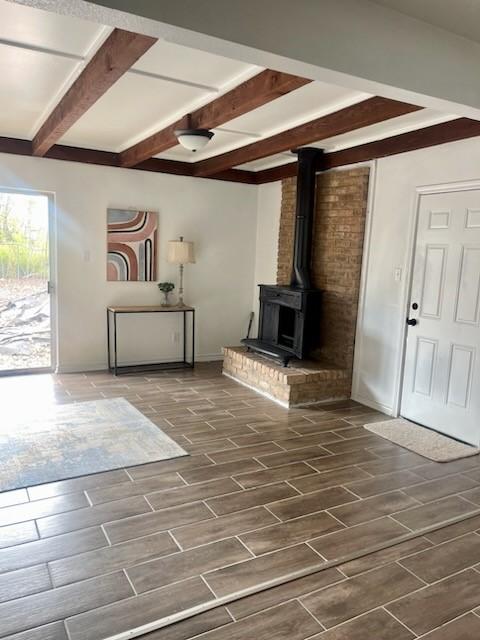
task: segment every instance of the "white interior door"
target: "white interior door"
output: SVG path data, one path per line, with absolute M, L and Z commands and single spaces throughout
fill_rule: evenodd
M 420 202 L 412 290 L 410 302 L 408 332 L 401 409 L 401 415 L 411 420 L 477 446 L 480 444 L 480 300 L 480 190 L 421 195 Z

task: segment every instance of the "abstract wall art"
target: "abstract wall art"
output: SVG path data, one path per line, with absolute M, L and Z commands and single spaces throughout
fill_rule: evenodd
M 158 217 L 157 212 L 114 209 L 107 209 L 107 281 L 156 281 L 157 253 L 157 239 Z

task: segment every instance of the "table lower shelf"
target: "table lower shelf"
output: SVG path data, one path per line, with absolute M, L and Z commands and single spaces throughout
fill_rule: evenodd
M 133 365 L 118 365 L 116 369 L 116 375 L 134 373 L 158 371 L 176 369 L 194 369 L 194 364 L 190 362 L 178 361 L 176 362 L 164 362 Z M 109 372 L 115 373 L 115 367 L 109 367 Z

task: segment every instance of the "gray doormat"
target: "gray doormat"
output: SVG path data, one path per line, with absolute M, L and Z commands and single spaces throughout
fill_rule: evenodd
M 14 418 L 10 416 L 0 425 L 0 492 L 115 469 L 189 455 L 183 449 L 124 398 L 102 400 L 51 406 L 41 410 L 37 414 Z
M 363 425 L 365 428 L 374 433 L 435 462 L 448 462 L 480 454 L 479 449 L 446 436 L 426 427 L 421 426 L 402 418 Z

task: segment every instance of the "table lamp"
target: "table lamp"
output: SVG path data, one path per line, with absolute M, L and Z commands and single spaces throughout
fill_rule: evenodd
M 168 249 L 167 262 L 173 264 L 178 264 L 180 269 L 180 274 L 179 297 L 178 306 L 185 306 L 183 299 L 183 272 L 185 264 L 195 263 L 194 248 L 194 242 L 185 241 L 181 235 L 179 240 L 173 240 L 168 242 Z

